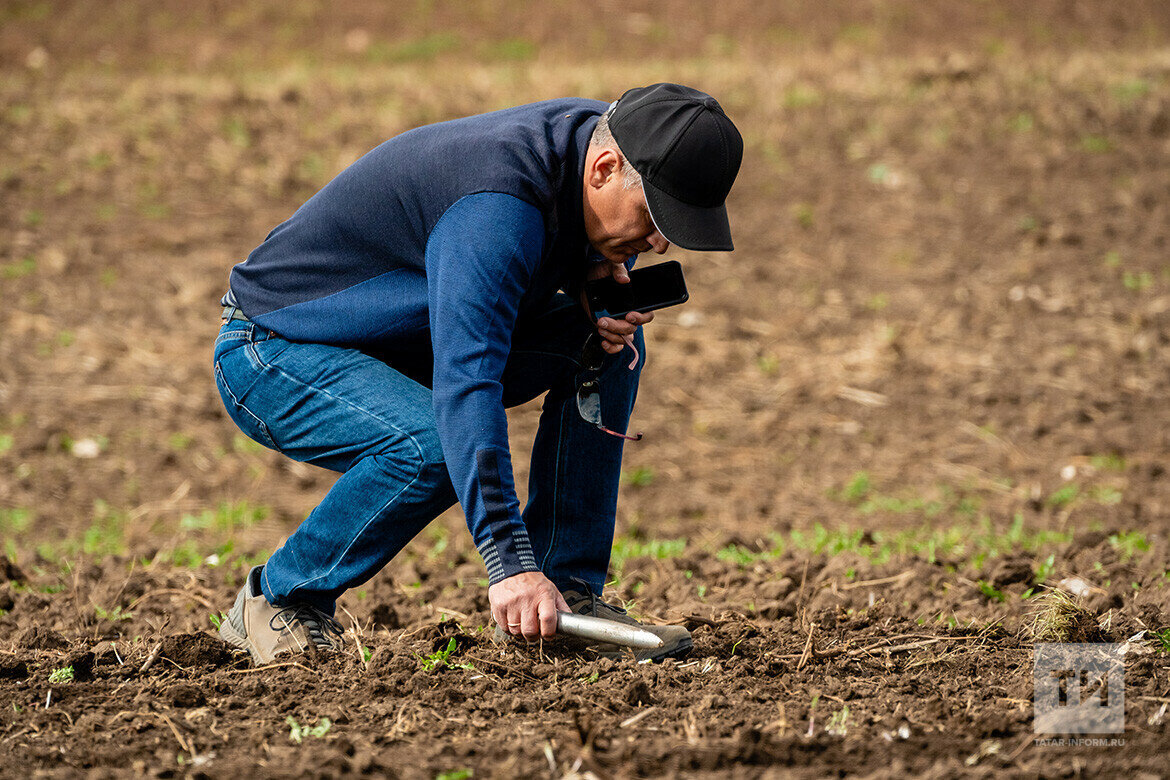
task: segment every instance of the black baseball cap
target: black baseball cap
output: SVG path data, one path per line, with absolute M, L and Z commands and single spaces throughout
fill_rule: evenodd
M 733 245 L 725 202 L 741 165 L 743 150 L 742 136 L 714 97 L 695 89 L 674 83 L 659 83 L 626 91 L 610 111 L 609 128 L 620 150 L 641 176 L 648 208 L 657 228 L 667 240 L 685 249 L 709 251 L 732 251 Z

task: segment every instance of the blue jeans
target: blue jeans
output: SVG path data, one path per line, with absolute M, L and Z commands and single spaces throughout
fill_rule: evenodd
M 291 342 L 255 324 L 234 319 L 224 324 L 215 343 L 214 366 L 217 388 L 230 416 L 247 436 L 294 459 L 343 473 L 325 497 L 265 565 L 261 585 L 267 600 L 278 607 L 305 602 L 332 614 L 339 594 L 370 579 L 433 519 L 456 502 L 436 428 L 430 387 L 431 352 L 380 353 L 330 345 Z M 538 564 L 549 579 L 560 588 L 576 587 L 571 578 L 580 578 L 599 594 L 606 578 L 613 537 L 623 441 L 582 420 L 575 401 L 582 348 L 592 330 L 574 301 L 559 293 L 545 311 L 519 319 L 502 381 L 505 407 L 520 405 L 546 392 L 531 461 L 528 502 L 522 514 Z M 630 350 L 605 357 L 600 373 L 603 421 L 609 428 L 625 432 L 635 400 L 641 365 L 629 371 Z M 644 344 L 639 329 L 634 342 L 644 356 Z

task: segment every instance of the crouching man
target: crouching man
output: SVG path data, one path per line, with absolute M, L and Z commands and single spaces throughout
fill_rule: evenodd
M 742 139 L 714 97 L 678 84 L 658 84 L 628 91 L 614 104 L 573 98 L 546 101 L 417 128 L 380 144 L 326 185 L 232 270 L 214 353 L 215 382 L 229 414 L 245 435 L 289 457 L 342 473 L 332 489 L 267 562 L 251 571 L 220 634 L 262 664 L 312 643 L 324 651 L 338 649 L 341 630 L 333 616 L 338 596 L 370 579 L 432 520 L 458 500 L 487 569 L 492 616 L 505 633 L 530 639 L 555 635 L 558 609 L 634 624 L 623 611 L 600 600 L 611 552 L 623 445 L 645 354 L 641 331 L 653 313 L 592 320 L 581 305 L 584 281 L 609 276 L 623 284 L 638 253 L 664 253 L 672 243 L 693 250 L 730 251 L 732 243 L 724 202 L 741 165 Z M 513 481 L 505 409 L 545 395 L 531 460 L 528 503 L 521 512 Z M 679 657 L 691 649 L 690 633 L 678 626 L 645 626 L 664 642 L 639 658 Z

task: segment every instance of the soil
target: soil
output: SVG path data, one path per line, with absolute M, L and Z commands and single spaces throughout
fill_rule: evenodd
M 327 11 L 306 3 L 191 4 L 165 0 L 150 3 L 10 2 L 0 15 L 0 543 L 0 776 L 304 776 L 499 777 L 1164 775 L 1170 659 L 1153 634 L 1169 627 L 1170 267 L 1170 9 L 1164 4 L 843 2 L 694 4 L 685 11 L 650 2 L 597 5 L 614 23 L 597 26 L 590 5 L 349 3 Z M 374 580 L 343 598 L 344 654 L 294 656 L 259 671 L 217 639 L 209 618 L 228 608 L 243 578 L 320 499 L 335 477 L 268 452 L 237 435 L 214 390 L 209 357 L 228 269 L 338 170 L 387 136 L 424 122 L 570 93 L 610 99 L 632 85 L 665 79 L 695 83 L 718 97 L 744 133 L 747 157 L 730 203 L 738 251 L 709 257 L 681 252 L 692 300 L 646 328 L 649 357 L 633 425 L 647 437 L 627 450 L 610 597 L 646 620 L 687 624 L 696 644 L 689 658 L 656 664 L 600 659 L 561 647 L 494 644 L 479 561 L 452 510 Z M 1121 744 L 1039 744 L 1032 723 L 1032 618 L 1041 584 L 1083 591 L 1075 639 L 1128 643 Z M 537 404 L 510 414 L 515 453 L 531 446 Z

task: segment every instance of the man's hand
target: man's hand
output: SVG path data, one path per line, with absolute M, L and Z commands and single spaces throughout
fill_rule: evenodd
M 628 344 L 632 344 L 632 337 L 637 327 L 650 323 L 654 317 L 653 312 L 646 313 L 630 312 L 620 319 L 605 317 L 598 319 L 596 324 L 599 334 L 602 338 L 602 349 L 609 354 L 618 354 Z M 587 277 L 590 280 L 611 277 L 619 284 L 627 284 L 631 281 L 625 263 L 606 261 L 597 263 L 590 270 Z M 584 292 L 581 299 L 585 300 Z
M 618 354 L 631 341 L 637 327 L 647 324 L 653 320 L 654 316 L 653 312 L 646 313 L 630 312 L 621 319 L 606 317 L 600 318 L 597 322 L 598 333 L 602 338 L 602 349 L 609 354 Z
M 569 611 L 569 607 L 558 589 L 541 572 L 524 572 L 507 578 L 489 587 L 488 593 L 493 619 L 510 635 L 523 635 L 529 642 L 541 637 L 550 638 L 556 634 L 557 611 Z

